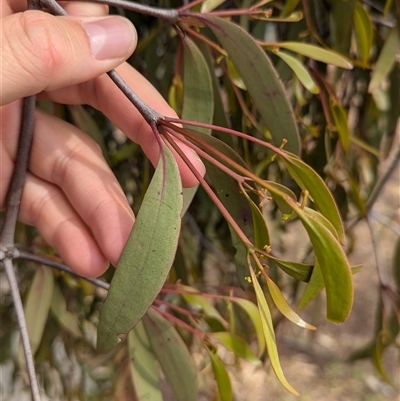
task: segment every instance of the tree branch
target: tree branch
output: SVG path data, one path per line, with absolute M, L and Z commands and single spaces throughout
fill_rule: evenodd
M 25 316 L 17 282 L 12 261 L 10 258 L 6 258 L 1 262 L 3 262 L 7 276 L 9 281 L 11 294 L 17 317 L 26 363 L 30 384 L 30 388 L 33 401 L 40 401 L 40 394 L 38 386 L 34 363 L 29 337 L 26 324 Z

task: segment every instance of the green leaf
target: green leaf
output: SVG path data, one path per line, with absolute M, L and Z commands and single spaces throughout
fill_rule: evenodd
M 275 192 L 270 192 L 272 197 L 276 203 L 283 216 L 284 220 L 285 219 L 293 214 L 293 210 L 284 199 L 283 201 L 281 196 L 277 196 L 276 197 Z M 271 187 L 278 191 L 287 195 L 291 197 L 292 199 L 297 200 L 296 195 L 288 188 L 276 182 L 270 181 L 265 181 L 268 185 L 268 187 Z
M 301 263 L 289 261 L 277 258 L 269 255 L 269 259 L 270 259 L 280 268 L 286 273 L 292 277 L 298 280 L 305 282 L 309 281 L 313 270 L 313 266 Z
M 301 327 L 306 328 L 311 330 L 315 330 L 315 326 L 311 325 L 307 323 L 296 314 L 292 309 L 284 297 L 277 285 L 266 275 L 263 277 L 265 277 L 269 291 L 274 302 L 280 312 L 289 320 Z
M 353 16 L 357 0 L 335 0 L 329 2 L 330 10 L 330 27 L 332 31 L 331 36 L 335 50 L 343 54 L 348 54 L 349 52 L 352 33 L 352 28 Z
M 157 312 L 150 308 L 147 313 L 143 318 L 144 326 L 154 352 L 168 381 L 173 389 L 178 401 L 197 401 L 198 395 L 197 372 L 187 347 L 178 333 L 172 324 Z
M 265 347 L 264 333 L 263 330 L 262 323 L 258 309 L 256 305 L 252 302 L 246 299 L 238 298 L 233 298 L 231 302 L 234 302 L 246 312 L 250 318 L 253 324 L 256 333 L 258 344 L 258 350 L 259 348 L 258 356 L 260 356 L 264 353 Z
M 227 0 L 206 0 L 202 2 L 200 13 L 207 13 L 214 10 Z
M 206 167 L 207 173 L 211 180 L 218 196 L 220 200 L 233 218 L 248 238 L 254 242 L 253 213 L 245 197 L 240 194 L 240 189 L 236 180 L 232 178 L 211 163 L 204 159 L 203 161 Z M 229 226 L 233 246 L 236 248 L 235 259 L 239 281 L 243 287 L 249 286 L 245 279 L 247 275 L 247 249 L 233 229 Z M 198 132 L 194 132 L 199 138 L 227 156 L 234 161 L 246 167 L 246 165 L 242 158 L 231 148 L 221 141 L 214 137 L 202 134 Z
M 169 270 L 172 264 L 177 246 L 180 229 L 180 215 L 182 208 L 181 180 L 175 158 L 167 146 L 163 145 L 162 152 L 155 173 L 144 198 L 132 231 L 120 259 L 101 313 L 98 329 L 98 342 L 97 347 L 100 352 L 106 352 L 119 343 L 118 335 L 129 332 L 136 324 L 148 309 L 159 292 L 164 283 Z
M 343 106 L 339 104 L 335 101 L 331 100 L 330 105 L 332 114 L 335 124 L 339 137 L 341 143 L 344 151 L 347 153 L 350 147 L 350 130 L 349 130 L 347 114 Z
M 226 349 L 234 353 L 238 357 L 246 360 L 257 366 L 262 362 L 256 357 L 248 344 L 241 338 L 231 333 L 227 332 L 216 332 L 214 333 L 210 333 L 210 337 L 215 339 L 219 341 Z
M 361 59 L 364 64 L 367 64 L 370 54 L 373 42 L 373 26 L 370 18 L 368 13 L 363 6 L 357 2 L 353 18 L 355 31 L 357 39 L 359 54 Z
M 209 350 L 208 350 L 215 379 L 216 379 L 219 395 L 219 401 L 233 401 L 233 393 L 231 384 L 229 376 L 224 363 L 216 354 Z
M 312 273 L 310 280 L 308 284 L 305 288 L 300 300 L 297 310 L 300 311 L 306 307 L 311 301 L 315 299 L 317 295 L 321 292 L 324 287 L 324 281 L 320 267 L 318 261 L 316 261 Z
M 182 118 L 188 120 L 201 122 L 210 124 L 213 122 L 214 108 L 214 93 L 212 79 L 208 64 L 204 56 L 196 44 L 188 36 L 183 40 L 184 48 L 184 63 L 183 86 L 183 103 Z M 197 191 L 198 186 L 190 188 L 183 188 L 183 195 L 184 203 L 182 215 L 184 215 L 191 203 Z M 197 127 L 198 130 L 206 134 L 211 134 L 211 130 Z
M 286 52 L 276 50 L 274 53 L 287 63 L 289 67 L 293 70 L 299 80 L 304 86 L 308 91 L 314 94 L 319 94 L 319 89 L 308 71 L 304 65 L 296 58 L 292 56 Z
M 304 309 L 309 303 L 311 303 L 324 288 L 324 281 L 321 270 L 319 265 L 318 260 L 316 260 L 312 274 L 310 279 L 303 293 L 298 306 L 297 310 L 300 311 Z M 351 266 L 351 272 L 353 275 L 362 269 L 362 265 Z
M 202 16 L 201 20 L 205 22 L 212 31 L 228 54 L 232 62 L 241 76 L 246 87 L 251 96 L 254 103 L 263 118 L 264 122 L 270 133 L 274 143 L 279 146 L 284 139 L 288 141 L 287 145 L 287 149 L 296 154 L 300 154 L 300 141 L 297 126 L 292 109 L 282 84 L 271 62 L 265 53 L 249 34 L 240 27 L 224 19 L 208 16 Z
M 213 89 L 210 72 L 206 61 L 203 55 L 197 46 L 187 35 L 183 41 L 184 54 L 183 97 L 183 105 L 182 118 L 189 120 L 211 124 L 213 120 L 214 106 L 214 100 Z M 204 128 L 197 128 L 199 131 L 210 134 L 212 130 Z
M 319 175 L 309 166 L 294 155 L 285 152 L 284 155 L 280 155 L 293 178 L 301 188 L 308 191 L 317 208 L 333 225 L 338 235 L 339 239 L 343 242 L 345 237 L 343 225 L 337 206 L 332 195 Z
M 202 310 L 206 316 L 213 318 L 221 322 L 225 327 L 226 322 L 218 311 L 213 305 L 210 299 L 205 296 L 203 296 L 200 292 L 189 286 L 182 285 L 177 283 L 177 290 L 181 292 L 181 294 L 184 299 L 191 307 Z
M 34 355 L 39 347 L 42 338 L 51 304 L 54 286 L 54 281 L 53 274 L 50 268 L 40 265 L 38 265 L 26 298 L 24 308 L 25 319 L 31 347 L 32 353 Z
M 339 54 L 334 51 L 325 49 L 318 46 L 300 42 L 281 42 L 276 44 L 279 48 L 283 48 L 297 53 L 315 60 L 330 64 L 346 69 L 352 69 L 354 65 L 343 56 Z
M 275 334 L 273 326 L 271 314 L 262 289 L 252 268 L 250 268 L 251 279 L 254 286 L 256 296 L 263 329 L 264 333 L 264 337 L 266 342 L 267 347 L 267 351 L 270 359 L 271 365 L 275 373 L 279 380 L 286 389 L 295 395 L 299 395 L 297 391 L 292 387 L 285 377 L 281 367 L 276 344 Z
M 380 53 L 377 61 L 374 67 L 370 83 L 368 89 L 369 93 L 375 92 L 385 80 L 395 64 L 396 56 L 399 46 L 399 39 L 398 32 L 395 26 L 391 31 Z
M 73 336 L 73 337 L 78 338 L 82 337 L 82 333 L 79 326 L 77 315 L 72 313 L 68 311 L 65 299 L 60 289 L 56 284 L 54 286 L 51 303 L 51 312 L 56 318 L 59 324 Z
M 131 373 L 138 400 L 143 401 L 163 401 L 162 393 L 160 389 L 159 376 L 155 356 L 152 349 L 142 321 L 140 321 L 128 335 L 128 347 L 131 364 Z
M 308 215 L 304 210 L 289 198 L 288 198 L 293 205 L 293 209 L 302 222 L 309 236 L 313 246 L 316 257 L 320 266 L 326 290 L 327 298 L 327 319 L 337 323 L 345 321 L 349 315 L 353 304 L 353 286 L 351 270 L 344 252 L 334 235 L 322 224 Z
M 254 244 L 258 249 L 262 250 L 270 244 L 269 234 L 265 219 L 262 213 L 259 208 L 250 197 L 246 192 L 243 192 L 251 208 L 254 227 Z

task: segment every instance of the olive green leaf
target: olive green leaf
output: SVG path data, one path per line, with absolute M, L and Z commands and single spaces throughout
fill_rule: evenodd
M 368 13 L 361 3 L 357 3 L 356 6 L 353 18 L 355 31 L 358 45 L 358 49 L 360 57 L 363 63 L 367 64 L 370 54 L 373 42 L 373 25 Z
M 290 261 L 285 260 L 274 257 L 271 255 L 269 255 L 268 259 L 270 259 L 281 269 L 286 273 L 292 277 L 298 280 L 305 282 L 309 281 L 313 270 L 313 266 L 311 265 Z
M 380 53 L 377 61 L 373 69 L 371 80 L 369 84 L 368 91 L 371 93 L 377 90 L 381 84 L 386 78 L 394 66 L 395 64 L 396 56 L 399 46 L 399 38 L 398 31 L 395 26 L 391 31 Z
M 155 310 L 149 309 L 143 319 L 144 326 L 153 350 L 168 381 L 172 387 L 178 401 L 197 401 L 198 396 L 197 372 L 188 349 L 184 342 L 173 325 Z
M 260 356 L 264 353 L 265 349 L 265 345 L 264 335 L 261 318 L 260 319 L 260 314 L 256 305 L 252 302 L 246 299 L 238 298 L 232 298 L 231 300 L 237 304 L 241 308 L 245 311 L 250 318 L 254 327 L 256 333 L 258 344 L 258 356 Z
M 288 53 L 283 51 L 277 50 L 273 52 L 282 59 L 293 71 L 296 75 L 299 80 L 304 86 L 308 91 L 314 94 L 319 94 L 319 89 L 305 66 L 299 60 Z
M 290 306 L 284 297 L 277 285 L 266 275 L 265 276 L 266 282 L 270 293 L 273 300 L 279 311 L 289 320 L 301 327 L 313 330 L 315 330 L 315 327 L 307 323 L 296 314 Z
M 241 76 L 246 87 L 251 96 L 254 103 L 261 115 L 274 143 L 279 146 L 283 140 L 288 140 L 287 149 L 296 154 L 300 154 L 300 144 L 297 126 L 292 109 L 282 84 L 270 60 L 266 54 L 249 34 L 237 25 L 223 19 L 210 16 L 202 16 L 201 20 L 205 22 L 212 31 L 226 51 L 236 69 Z
M 332 114 L 335 124 L 339 137 L 341 143 L 344 151 L 347 153 L 350 147 L 350 130 L 349 130 L 347 114 L 343 106 L 335 101 L 331 100 L 330 105 Z
M 276 44 L 279 48 L 283 48 L 297 53 L 315 60 L 320 61 L 327 64 L 331 64 L 345 69 L 352 69 L 353 67 L 352 63 L 343 56 L 332 50 L 328 50 L 315 45 L 299 42 L 281 42 Z
M 260 361 L 254 354 L 247 342 L 238 336 L 228 332 L 213 332 L 215 333 L 210 333 L 209 337 L 217 340 L 228 350 L 234 353 L 237 357 L 248 361 L 255 365 L 260 365 Z
M 34 355 L 38 348 L 41 342 L 52 300 L 54 285 L 54 279 L 51 269 L 42 265 L 39 265 L 36 271 L 29 289 L 24 305 L 24 311 L 26 322 L 32 353 Z
M 296 156 L 285 152 L 284 154 L 280 155 L 289 172 L 297 183 L 301 188 L 308 191 L 318 210 L 331 222 L 335 229 L 340 240 L 343 242 L 345 237 L 343 225 L 337 206 L 332 195 L 322 179 L 312 168 L 302 161 Z
M 327 319 L 333 322 L 341 322 L 345 321 L 350 313 L 353 302 L 353 288 L 352 273 L 345 254 L 338 241 L 329 229 L 317 219 L 315 219 L 299 206 L 291 198 L 287 198 L 292 204 L 295 212 L 299 217 L 309 236 L 318 262 L 321 270 L 326 290 L 327 298 Z
M 215 379 L 217 383 L 220 401 L 233 401 L 233 393 L 231 384 L 229 376 L 224 363 L 218 356 L 217 354 L 210 350 L 208 350 Z
M 213 122 L 214 108 L 214 96 L 212 80 L 208 64 L 204 56 L 194 41 L 187 37 L 183 40 L 184 50 L 184 63 L 183 86 L 183 103 L 182 118 L 188 120 L 196 121 L 210 124 Z M 197 191 L 198 187 L 196 186 L 191 188 L 183 188 L 183 194 L 184 204 L 182 214 L 186 212 L 192 201 Z M 207 134 L 211 134 L 211 130 L 197 127 L 197 130 Z
M 291 386 L 284 375 L 280 362 L 277 349 L 274 329 L 273 326 L 271 314 L 262 289 L 252 268 L 250 267 L 251 280 L 254 287 L 263 328 L 267 349 L 268 355 L 270 359 L 271 365 L 275 373 L 279 380 L 286 389 L 295 395 L 299 395 L 297 391 Z
M 132 231 L 123 252 L 117 267 L 106 299 L 101 313 L 98 329 L 98 352 L 106 352 L 119 343 L 118 335 L 127 333 L 133 328 L 150 306 L 162 287 L 173 261 L 178 242 L 180 227 L 180 215 L 182 208 L 182 193 L 181 182 L 177 165 L 174 156 L 167 146 L 163 145 L 161 156 L 154 175 L 144 198 Z
M 140 401 L 162 401 L 163 399 L 160 388 L 159 375 L 156 363 L 156 359 L 142 321 L 141 321 L 128 333 L 128 347 L 131 364 L 131 373 L 133 382 L 137 396 Z
M 181 293 L 181 294 L 184 299 L 192 308 L 203 311 L 206 316 L 213 318 L 221 322 L 222 325 L 225 326 L 226 322 L 216 308 L 215 308 L 210 299 L 203 295 L 198 291 L 192 287 L 179 284 L 177 284 L 177 288 Z
M 82 333 L 78 321 L 78 315 L 74 314 L 67 310 L 67 304 L 63 294 L 58 286 L 54 285 L 51 303 L 51 311 L 53 315 L 57 320 L 60 325 L 74 337 L 78 338 L 82 337 Z
M 195 43 L 190 38 L 186 37 L 183 41 L 184 55 L 183 94 L 183 103 L 182 118 L 189 120 L 211 124 L 213 120 L 214 106 L 214 100 L 213 89 L 210 72 L 206 61 L 203 55 Z M 199 131 L 210 134 L 212 130 L 204 128 L 197 128 Z

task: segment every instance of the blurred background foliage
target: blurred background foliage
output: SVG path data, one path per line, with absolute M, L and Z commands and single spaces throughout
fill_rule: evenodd
M 375 327 L 366 346 L 349 355 L 348 359 L 369 358 L 376 368 L 376 376 L 398 389 L 400 384 L 383 368 L 382 357 L 386 348 L 393 350 L 399 346 L 400 236 L 399 203 L 391 205 L 384 211 L 375 211 L 374 206 L 399 166 L 400 64 L 400 7 L 398 2 L 387 0 L 309 1 L 266 1 L 272 15 L 265 20 L 254 20 L 244 15 L 233 20 L 262 42 L 284 85 L 294 109 L 300 132 L 303 160 L 318 172 L 334 195 L 344 221 L 347 235 L 346 252 L 350 254 L 361 245 L 353 230 L 364 221 L 371 232 L 373 251 L 376 257 L 378 305 L 368 306 L 374 315 Z M 83 280 L 55 270 L 20 261 L 18 270 L 20 289 L 25 301 L 27 318 L 34 321 L 37 329 L 31 338 L 41 384 L 50 400 L 135 400 L 135 367 L 131 364 L 129 340 L 104 356 L 95 352 L 96 328 L 105 291 Z M 187 322 L 195 318 L 197 327 L 215 333 L 226 330 L 227 322 L 234 326 L 239 339 L 229 349 L 229 342 L 221 337 L 208 346 L 211 362 L 190 331 L 177 329 L 190 349 L 200 375 L 200 390 L 204 400 L 231 400 L 231 389 L 224 366 L 237 366 L 238 358 L 259 365 L 256 322 L 249 318 L 249 311 L 234 303 L 208 297 L 180 296 L 167 290 L 155 305 L 162 308 L 165 300 L 190 312 Z M 234 251 L 228 225 L 203 191 L 199 189 L 183 220 L 177 254 L 168 283 L 179 282 L 210 294 L 253 298 L 240 288 L 234 265 Z M 42 108 L 75 124 L 98 142 L 136 214 L 154 170 L 137 145 L 127 140 L 123 133 L 96 111 L 88 107 L 59 105 L 41 102 Z M 179 38 L 169 24 L 147 16 L 111 9 L 112 13 L 122 13 L 132 20 L 139 34 L 139 45 L 129 61 L 150 81 L 180 114 L 183 103 L 182 49 Z M 28 385 L 7 280 L 0 271 L 0 351 L 2 400 L 11 399 Z M 215 108 L 214 124 L 225 125 L 260 138 L 265 138 L 266 132 L 238 73 L 229 64 L 227 73 L 217 63 L 214 67 L 222 101 L 220 111 Z M 272 249 L 277 255 L 305 262 L 310 260 L 311 248 L 301 245 L 304 234 L 293 220 L 285 223 L 270 202 L 266 202 L 262 210 L 270 227 Z M 228 138 L 230 144 L 261 177 L 284 184 L 298 195 L 301 191 L 281 163 L 270 163 L 270 155 L 265 148 L 235 138 Z M 19 225 L 17 241 L 19 248 L 59 259 L 33 228 Z M 271 264 L 269 273 L 292 304 L 296 305 L 304 286 Z M 342 55 L 354 68 L 346 69 L 331 65 L 327 55 L 307 54 L 300 44 L 314 44 Z M 251 7 L 253 0 L 228 1 L 220 4 L 219 9 Z M 161 390 L 165 400 L 174 399 L 167 382 L 168 372 L 160 373 Z M 383 225 L 396 234 L 383 250 L 380 238 Z M 180 7 L 181 1 L 158 0 L 145 2 L 156 7 Z M 289 231 L 297 239 L 303 254 L 284 243 Z M 281 323 L 281 316 L 272 311 L 276 327 Z M 112 266 L 104 277 L 108 282 L 114 273 Z M 389 252 L 391 263 L 381 263 Z M 222 345 L 225 351 L 218 353 L 216 344 Z M 158 400 L 160 395 L 153 395 L 149 400 Z M 140 336 L 142 325 L 133 335 Z M 236 394 L 237 400 L 249 399 Z M 206 1 L 210 7 L 218 2 Z

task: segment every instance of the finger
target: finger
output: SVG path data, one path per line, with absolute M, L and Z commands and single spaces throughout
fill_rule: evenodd
M 131 139 L 140 145 L 153 164 L 156 165 L 159 157 L 159 147 L 153 132 L 137 110 L 107 76 L 101 76 L 94 80 L 47 94 L 50 98 L 58 102 L 70 104 L 78 104 L 87 103 L 101 111 L 111 120 Z M 176 114 L 153 86 L 139 73 L 125 62 L 116 70 L 142 100 L 162 115 L 176 117 Z M 190 187 L 198 184 L 198 180 L 180 157 L 176 156 L 181 175 L 183 186 Z M 205 167 L 195 152 L 187 146 L 177 141 L 182 150 L 200 174 L 204 175 Z
M 78 274 L 87 277 L 97 277 L 104 273 L 109 265 L 108 259 L 101 251 L 98 244 L 94 240 L 89 230 L 76 213 L 60 189 L 39 179 L 33 175 L 29 174 L 26 181 L 22 198 L 19 219 L 24 223 L 35 226 L 49 245 L 54 247 L 58 252 L 63 261 L 67 265 Z
M 31 10 L 21 13 L 10 15 L 2 19 L 1 29 L 2 45 L 2 51 L 0 55 L 2 87 L 0 98 L 1 104 L 6 104 L 17 99 L 46 90 L 56 89 L 61 87 L 86 81 L 114 68 L 130 56 L 136 46 L 137 38 L 136 32 L 130 21 L 121 17 L 55 17 L 44 12 Z
M 29 168 L 31 172 L 45 181 L 50 182 L 60 187 L 82 220 L 86 223 L 104 254 L 112 264 L 116 265 L 128 238 L 133 225 L 134 219 L 133 213 L 117 180 L 105 161 L 97 144 L 90 138 L 74 126 L 38 110 L 35 115 L 35 130 Z M 17 143 L 12 139 L 14 132 L 8 132 L 7 125 L 3 129 L 3 142 L 9 154 L 15 155 Z M 20 116 L 18 112 L 8 113 L 9 121 L 9 126 L 14 128 Z M 3 108 L 5 113 L 11 109 L 12 105 Z
M 99 16 L 108 15 L 109 9 L 107 5 L 96 3 L 87 3 L 71 1 L 60 1 L 59 3 L 69 15 L 82 16 Z
M 101 251 L 98 245 L 94 240 L 89 229 L 82 221 L 60 189 L 28 173 L 25 184 L 19 212 L 19 220 L 27 224 L 35 226 L 48 244 L 56 248 L 64 262 L 76 272 L 81 275 L 89 277 L 96 277 L 102 274 L 107 268 L 109 264 L 108 260 Z M 13 170 L 14 162 L 0 141 L 0 154 L 2 165 L 0 172 L 0 192 L 2 200 L 1 206 L 4 206 L 4 199 Z

